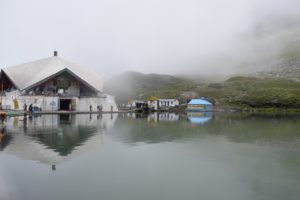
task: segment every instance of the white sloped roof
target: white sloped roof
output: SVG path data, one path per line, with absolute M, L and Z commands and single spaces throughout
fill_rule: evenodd
M 11 80 L 18 88 L 18 89 L 23 90 L 29 88 L 35 84 L 40 82 L 52 76 L 65 70 L 68 70 L 79 78 L 84 82 L 98 91 L 102 91 L 103 83 L 101 77 L 95 72 L 91 70 L 68 61 L 57 56 L 54 56 L 47 58 L 27 63 L 6 68 L 2 69 Z

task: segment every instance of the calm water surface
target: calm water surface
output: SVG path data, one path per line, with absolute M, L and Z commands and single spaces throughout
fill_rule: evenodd
M 0 139 L 0 200 L 75 200 L 79 199 L 92 200 L 96 199 L 113 200 L 197 200 L 202 199 L 215 200 L 219 199 L 226 200 L 300 200 L 300 118 L 296 116 L 279 116 L 275 117 L 226 115 L 196 114 L 180 115 L 164 113 L 160 115 L 154 114 L 147 116 L 125 115 L 46 115 L 29 118 L 18 117 L 10 118 L 0 126 L 1 130 Z

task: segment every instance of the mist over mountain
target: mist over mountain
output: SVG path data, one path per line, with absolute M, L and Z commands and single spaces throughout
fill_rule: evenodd
M 170 72 L 171 75 L 145 74 L 134 72 L 127 72 L 119 75 L 111 79 L 105 83 L 105 91 L 116 96 L 118 103 L 125 103 L 130 99 L 146 99 L 152 95 L 162 98 L 181 98 L 186 94 L 195 94 L 196 97 L 202 96 L 212 101 L 216 105 L 229 106 L 227 105 L 253 107 L 277 107 L 300 108 L 300 33 L 299 14 L 288 14 L 284 13 L 281 15 L 272 15 L 263 17 L 251 30 L 238 34 L 235 42 L 228 46 L 228 50 L 213 54 L 204 58 L 199 56 L 197 62 L 193 63 L 194 59 L 190 61 L 182 72 L 174 71 Z
M 162 97 L 176 97 L 173 95 L 177 95 L 177 93 L 172 93 L 171 88 L 175 90 L 186 87 L 187 89 L 193 85 L 194 85 L 193 81 L 185 79 L 186 78 L 177 77 L 169 75 L 151 74 L 145 74 L 138 72 L 128 71 L 116 76 L 105 82 L 104 87 L 104 91 L 116 96 L 117 103 L 125 103 L 129 101 L 127 100 L 134 99 L 143 99 L 153 95 L 157 96 L 162 95 Z M 168 96 L 165 96 L 165 90 L 169 90 Z M 163 95 L 160 93 L 164 93 Z
M 124 104 L 131 100 L 137 99 L 146 100 L 151 96 L 156 96 L 160 98 L 172 98 L 181 99 L 183 103 L 186 98 L 191 98 L 190 94 L 192 94 L 193 98 L 202 96 L 212 101 L 216 105 L 220 105 L 224 106 L 233 105 L 256 107 L 300 107 L 300 58 L 294 57 L 288 57 L 277 61 L 268 66 L 265 66 L 264 69 L 260 68 L 255 72 L 249 73 L 237 74 L 230 76 L 221 75 L 217 76 L 209 75 L 179 75 L 175 76 L 155 74 L 145 74 L 131 71 L 123 73 L 111 79 L 104 84 L 104 91 L 114 95 L 119 104 Z
M 267 71 L 278 70 L 278 66 L 290 68 L 289 62 L 297 63 L 300 58 L 300 23 L 299 25 L 300 15 L 295 13 L 293 14 L 282 13 L 277 15 L 271 14 L 263 17 L 255 23 L 251 29 L 238 35 L 234 43 L 228 47 L 228 50 L 221 55 L 215 57 L 216 61 L 211 61 L 213 65 L 210 65 L 212 69 L 221 69 L 214 72 L 231 75 L 255 73 L 259 71 Z M 224 72 L 222 69 L 222 65 L 224 65 Z
M 251 75 L 255 77 L 264 78 L 282 78 L 290 80 L 299 81 L 300 81 L 300 57 L 296 58 L 290 59 L 284 59 L 276 60 L 268 65 L 262 70 L 260 70 L 252 74 Z

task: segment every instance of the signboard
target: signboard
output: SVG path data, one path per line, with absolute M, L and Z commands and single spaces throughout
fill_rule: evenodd
M 188 105 L 189 108 L 198 109 L 203 109 L 206 107 L 203 105 Z
M 19 109 L 19 105 L 17 99 L 15 99 L 13 100 L 14 106 L 15 111 L 16 110 Z

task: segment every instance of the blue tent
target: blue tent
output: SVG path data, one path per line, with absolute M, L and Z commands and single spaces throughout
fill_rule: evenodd
M 208 101 L 204 99 L 193 99 L 188 103 L 187 108 L 187 110 L 190 111 L 199 111 L 203 112 L 212 111 L 212 104 Z

